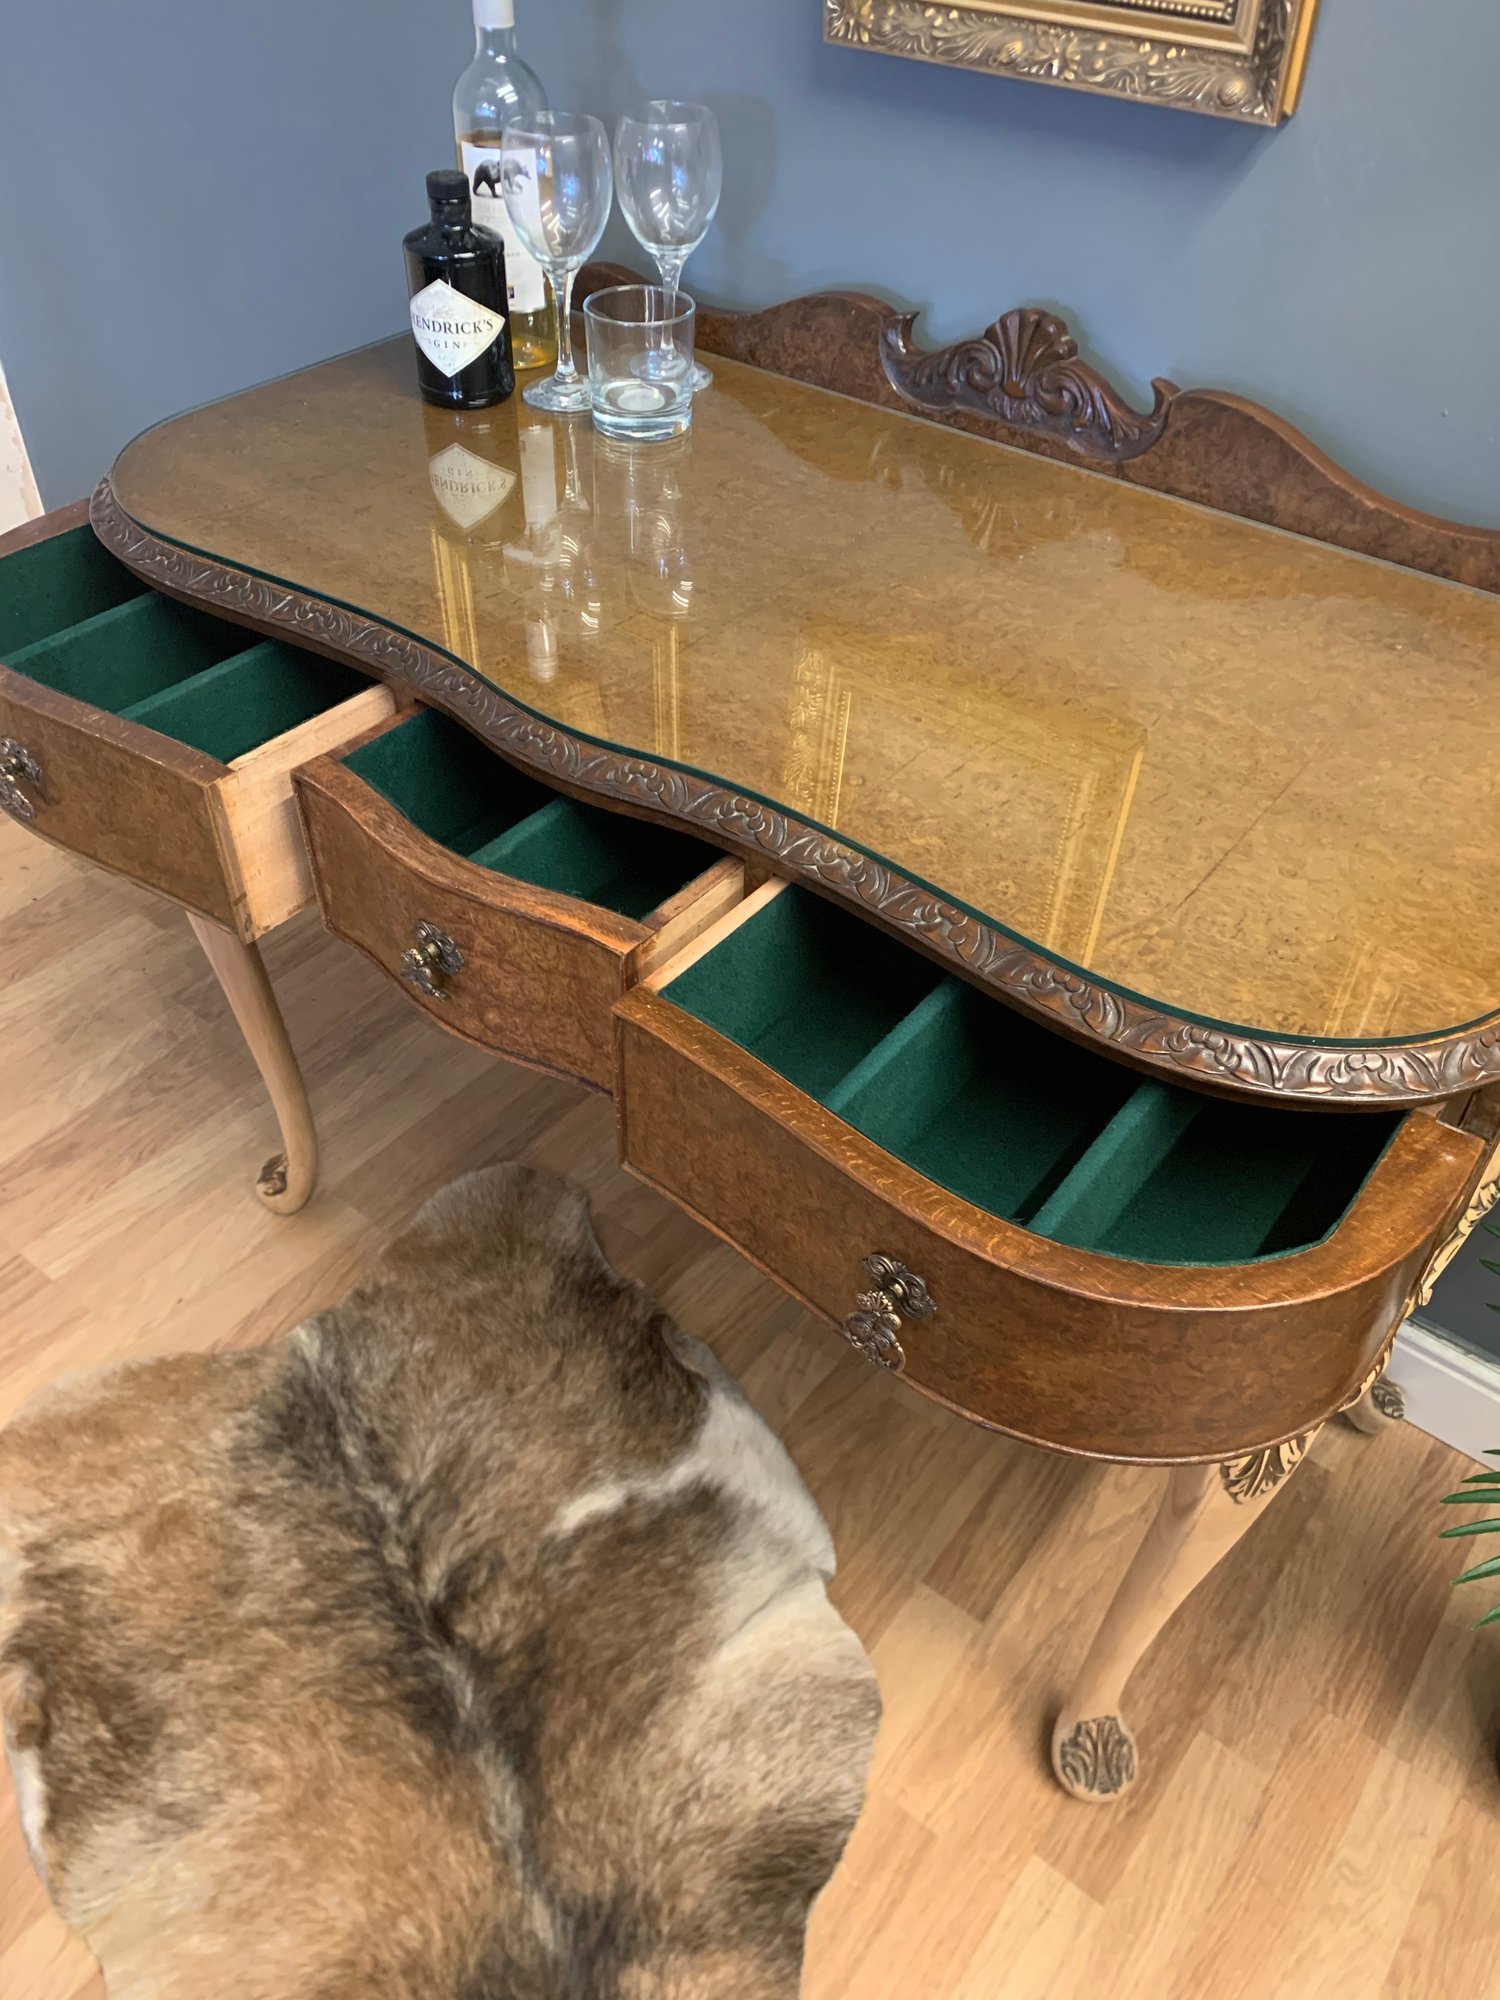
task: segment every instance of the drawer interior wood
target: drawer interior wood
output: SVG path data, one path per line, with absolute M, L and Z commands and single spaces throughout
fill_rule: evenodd
M 424 710 L 349 753 L 342 761 L 432 840 L 486 869 L 641 920 L 719 859 L 716 851 L 686 835 L 565 798 L 501 760 L 468 732 L 436 711 Z
M 25 550 L 0 565 L 0 628 L 27 641 L 4 647 L 6 665 L 57 692 L 162 733 L 227 764 L 358 694 L 369 682 L 355 670 L 279 642 L 252 643 L 242 629 L 137 586 L 127 571 L 100 550 L 88 530 L 78 530 Z M 13 566 L 56 549 L 67 553 L 40 575 L 44 587 L 34 599 L 12 581 Z M 63 608 L 69 587 L 78 592 Z
M 1147 1080 L 1042 1028 L 962 982 L 944 977 L 915 954 L 857 919 L 793 889 L 772 899 L 661 989 L 665 998 L 744 1048 L 896 1157 L 981 1209 L 1064 1244 L 1143 1263 L 1238 1264 L 1292 1252 L 1323 1239 L 1337 1226 L 1394 1134 L 1401 1114 L 1319 1114 L 1217 1100 Z

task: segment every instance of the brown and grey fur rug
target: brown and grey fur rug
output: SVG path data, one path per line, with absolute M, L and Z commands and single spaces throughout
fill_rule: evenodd
M 788 1457 L 714 1360 L 603 1260 L 580 1191 L 551 1175 L 508 1166 L 466 1178 L 431 1202 L 350 1299 L 261 1351 L 138 1362 L 49 1393 L 0 1436 L 0 1700 L 25 1830 L 58 1909 L 99 1955 L 113 2000 L 777 2000 L 798 1990 L 808 1907 L 834 1867 L 860 1806 L 879 1705 L 866 1655 L 824 1594 L 834 1556 L 824 1524 Z

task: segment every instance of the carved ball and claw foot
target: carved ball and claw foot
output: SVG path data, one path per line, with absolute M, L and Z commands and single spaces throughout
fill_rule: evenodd
M 1086 1803 L 1109 1804 L 1125 1795 L 1140 1778 L 1139 1748 L 1123 1712 L 1125 1688 L 1140 1660 L 1175 1611 L 1252 1524 L 1302 1460 L 1312 1439 L 1309 1435 L 1216 1464 L 1178 1467 L 1171 1472 L 1158 1511 L 1110 1604 L 1052 1735 L 1051 1762 L 1057 1781 L 1070 1795 Z

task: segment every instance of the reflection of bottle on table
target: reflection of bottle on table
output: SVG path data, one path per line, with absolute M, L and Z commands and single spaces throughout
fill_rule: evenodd
M 434 503 L 430 531 L 435 580 L 442 612 L 445 646 L 462 660 L 485 670 L 475 605 L 476 586 L 486 564 L 497 564 L 508 533 L 516 528 L 518 474 L 515 465 L 515 434 L 510 413 L 444 411 L 430 406 L 424 410 L 428 476 Z

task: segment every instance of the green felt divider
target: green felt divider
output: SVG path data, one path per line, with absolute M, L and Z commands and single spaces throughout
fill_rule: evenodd
M 564 798 L 508 764 L 456 723 L 432 710 L 425 710 L 345 757 L 344 762 L 428 836 L 480 866 L 637 918 L 644 917 L 713 863 L 717 853 L 689 836 Z
M 19 550 L 0 561 L 0 661 L 13 665 L 13 654 L 145 592 L 148 586 L 107 553 L 89 527 L 83 526 Z
M 9 655 L 6 665 L 56 691 L 117 714 L 245 648 L 242 629 L 148 591 Z
M 1156 1170 L 1205 1104 L 1205 1100 L 1151 1081 L 1136 1087 L 1102 1133 L 1030 1221 L 1035 1233 L 1070 1243 L 1095 1242 L 1119 1217 L 1150 1174 Z
M 1074 1246 L 1143 1262 L 1181 1264 L 1234 1263 L 1285 1254 L 1321 1241 L 1338 1225 L 1399 1126 L 1400 1114 L 1323 1115 L 1209 1100 L 1185 1123 L 1175 1142 L 1142 1173 L 1143 1153 L 1125 1200 L 1116 1189 L 1094 1209 L 1083 1201 L 1067 1225 L 1048 1232 Z
M 476 863 L 530 884 L 580 899 L 639 921 L 714 863 L 716 852 L 685 835 L 556 796 L 548 804 L 471 855 Z
M 814 1097 L 823 1098 L 931 989 L 939 977 L 928 964 L 855 917 L 817 899 L 790 890 L 777 897 L 664 989 L 672 1001 L 730 1038 Z
M 121 714 L 227 763 L 360 692 L 369 680 L 352 668 L 271 640 L 234 654 L 186 680 L 160 690 L 123 710 Z
M 1075 1247 L 1141 1262 L 1187 1265 L 1249 1262 L 1307 1247 L 1336 1227 L 1401 1123 L 1401 1114 L 1323 1115 L 1234 1103 L 1135 1078 L 1130 1070 L 1066 1041 L 957 979 L 937 979 L 923 959 L 854 918 L 794 889 L 779 896 L 665 988 L 666 997 L 754 1054 L 895 1156 L 975 1206 Z
M 470 859 L 512 825 L 544 806 L 555 794 L 501 760 L 478 739 L 445 716 L 429 708 L 349 753 L 342 761 L 432 840 Z
M 1133 1085 L 1121 1068 L 1073 1047 L 957 980 L 946 980 L 831 1094 L 828 1104 L 858 1130 L 942 1186 L 996 1215 L 1024 1223 L 1069 1173 Z

